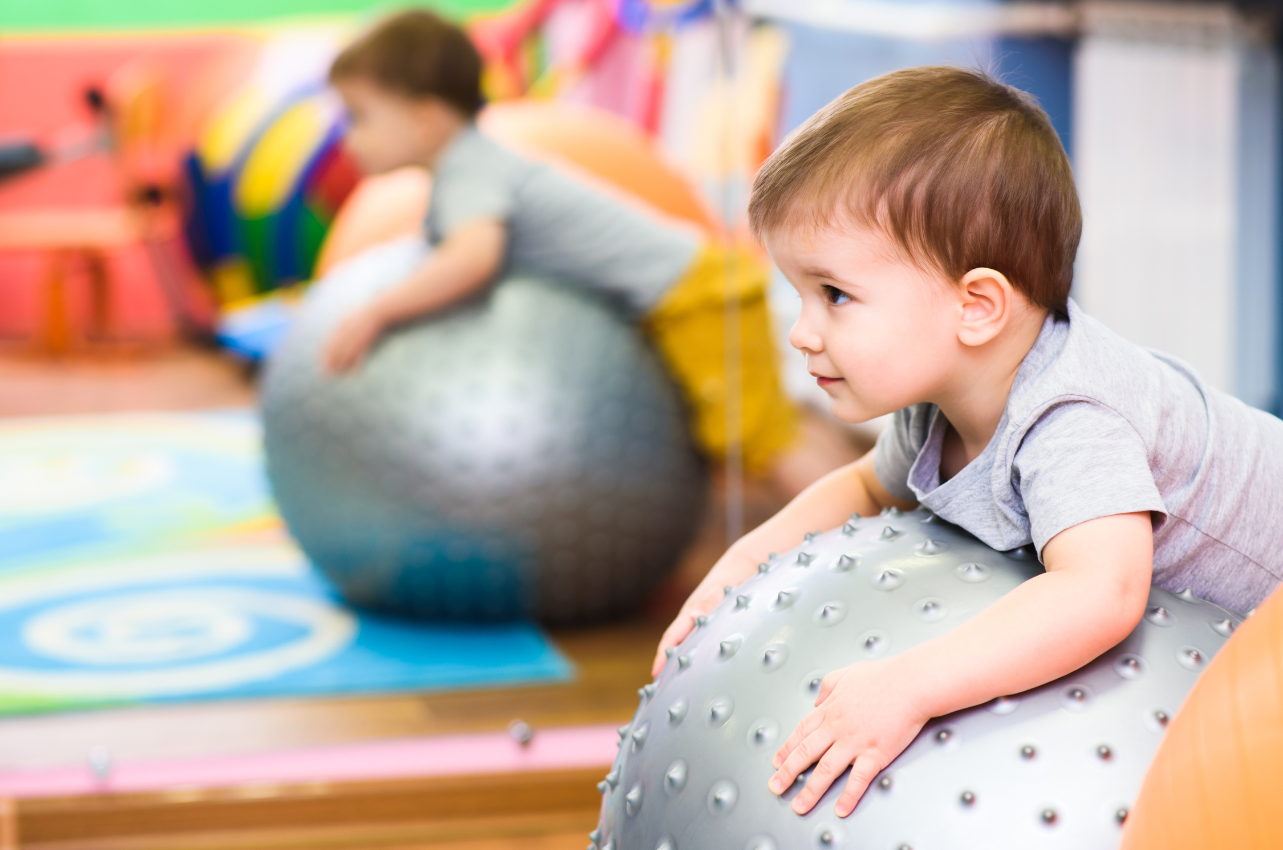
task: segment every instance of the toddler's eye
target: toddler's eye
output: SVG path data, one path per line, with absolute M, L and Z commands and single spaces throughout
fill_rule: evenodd
M 826 301 L 831 305 L 835 306 L 845 303 L 850 300 L 850 296 L 839 288 L 827 284 L 822 286 L 822 290 Z

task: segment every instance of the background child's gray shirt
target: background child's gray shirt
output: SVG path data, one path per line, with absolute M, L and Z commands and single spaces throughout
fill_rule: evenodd
M 689 269 L 701 245 L 698 234 L 648 214 L 546 164 L 534 162 L 499 145 L 470 124 L 461 129 L 442 152 L 434 169 L 426 228 L 429 243 L 436 245 L 460 225 L 485 216 L 505 222 L 507 230 L 506 266 L 608 292 L 637 314 L 649 308 Z
M 1040 556 L 1047 541 L 1062 530 L 1091 519 L 1127 512 L 1154 512 L 1154 583 L 1176 592 L 1188 586 L 1197 595 L 1233 610 L 1247 611 L 1264 599 L 1283 575 L 1283 421 L 1205 385 L 1188 366 L 1171 357 L 1127 342 L 1069 302 L 1068 320 L 1049 316 L 1019 369 L 996 433 L 982 453 L 949 481 L 940 482 L 939 462 L 946 421 L 934 404 L 918 404 L 898 412 L 875 446 L 875 469 L 880 482 L 896 497 L 916 501 L 1000 551 L 1034 543 Z

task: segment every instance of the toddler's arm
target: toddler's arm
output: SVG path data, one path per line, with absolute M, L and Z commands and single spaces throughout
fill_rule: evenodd
M 885 507 L 911 508 L 915 505 L 896 498 L 887 492 L 878 480 L 874 470 L 873 455 L 870 451 L 859 460 L 833 471 L 808 487 L 772 518 L 733 544 L 718 561 L 688 599 L 674 621 L 662 636 L 653 665 L 652 675 L 658 675 L 665 661 L 665 650 L 678 644 L 690 632 L 695 617 L 713 610 L 723 598 L 725 586 L 738 584 L 748 579 L 772 551 L 783 551 L 794 547 L 806 532 L 827 529 L 843 523 L 853 512 L 869 517 Z
M 1152 576 L 1152 524 L 1148 511 L 1098 518 L 1067 529 L 1048 541 L 1043 551 L 1047 572 L 1027 581 L 964 624 L 945 635 L 884 660 L 862 662 L 826 675 L 814 710 L 802 722 L 775 755 L 771 791 L 782 794 L 805 768 L 819 761 L 808 782 L 792 803 L 798 813 L 807 812 L 849 764 L 852 774 L 835 807 L 839 817 L 849 814 L 873 778 L 911 742 L 928 719 L 1036 687 L 1076 670 L 1125 639 L 1142 617 Z
M 502 222 L 495 219 L 483 218 L 467 222 L 454 229 L 404 282 L 383 292 L 338 325 L 325 346 L 322 359 L 324 368 L 333 375 L 345 372 L 357 365 L 370 347 L 384 331 L 395 325 L 430 313 L 478 291 L 492 279 L 501 267 L 506 246 L 506 231 Z

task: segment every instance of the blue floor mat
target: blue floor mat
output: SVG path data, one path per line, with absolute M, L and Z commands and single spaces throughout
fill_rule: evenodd
M 21 713 L 161 701 L 432 690 L 568 680 L 574 668 L 537 627 L 527 623 L 472 625 L 420 623 L 349 610 L 288 539 L 271 509 L 258 454 L 257 423 L 248 414 L 169 414 L 165 415 L 37 420 L 0 426 L 0 484 L 28 486 L 28 499 L 0 496 L 0 713 Z

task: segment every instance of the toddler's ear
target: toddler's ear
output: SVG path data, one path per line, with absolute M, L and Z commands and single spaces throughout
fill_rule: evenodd
M 964 275 L 959 282 L 958 291 L 961 313 L 959 327 L 959 339 L 964 345 L 973 346 L 983 345 L 997 336 L 1008 324 L 1017 305 L 1015 301 L 1020 297 L 1004 274 L 989 268 L 975 268 Z

